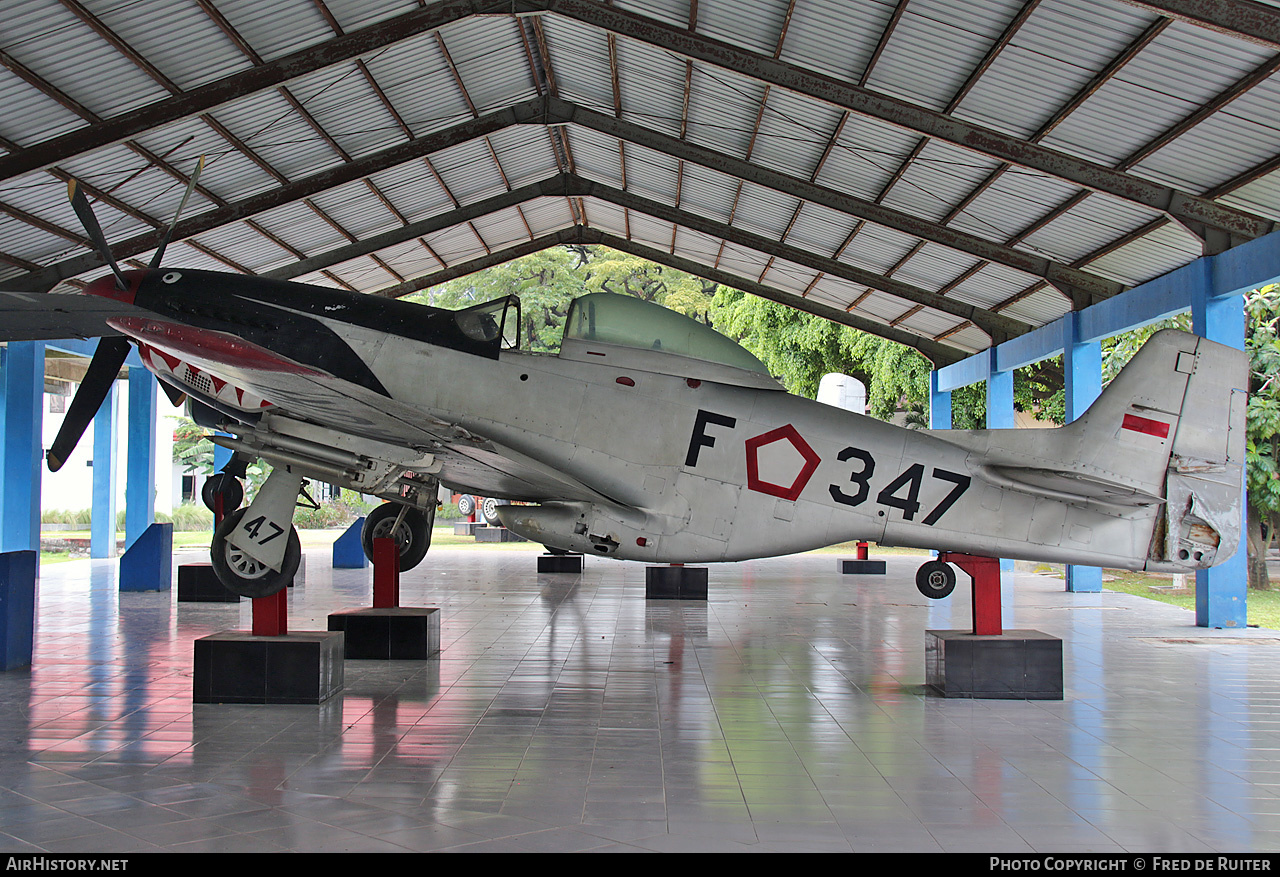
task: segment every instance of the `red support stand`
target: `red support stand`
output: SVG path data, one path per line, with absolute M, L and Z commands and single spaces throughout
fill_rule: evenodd
M 938 557 L 940 561 L 955 564 L 972 578 L 973 634 L 981 636 L 995 636 L 1003 634 L 1002 619 L 1000 570 L 999 559 L 952 552 L 941 552 Z
M 856 559 L 861 560 L 869 560 L 869 543 L 865 542 L 858 542 L 856 546 Z
M 332 613 L 328 617 L 328 630 L 343 632 L 343 652 L 347 659 L 422 660 L 436 655 L 440 649 L 440 617 L 438 608 L 402 608 L 399 604 L 399 543 L 392 538 L 374 538 L 372 542 L 373 566 L 373 607 Z
M 257 636 L 287 636 L 287 587 L 268 597 L 252 599 L 252 635 Z
M 373 594 L 373 608 L 395 608 L 399 606 L 399 547 L 396 541 L 390 538 L 374 538 L 373 543 L 373 559 L 374 571 Z

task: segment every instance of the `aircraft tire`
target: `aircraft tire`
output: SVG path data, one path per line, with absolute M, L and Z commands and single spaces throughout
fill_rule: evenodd
M 223 512 L 224 516 L 239 508 L 243 502 L 245 493 L 243 485 L 238 478 L 224 472 L 213 475 L 206 479 L 201 489 L 201 498 L 203 502 L 210 511 L 216 511 L 216 496 L 221 493 L 223 499 Z
M 407 571 L 414 568 L 422 562 L 430 546 L 431 536 L 430 522 L 425 514 L 416 508 L 409 508 L 394 536 L 400 547 L 400 571 Z M 361 532 L 362 549 L 371 563 L 373 559 L 373 538 L 392 537 L 392 529 L 402 507 L 400 503 L 388 502 L 376 508 L 367 516 Z
M 457 505 L 459 513 L 466 518 L 470 516 L 476 511 L 476 503 L 473 497 L 464 494 L 459 497 Z
M 501 522 L 497 513 L 498 501 L 492 498 L 485 498 L 481 504 L 481 513 L 486 523 L 491 526 L 501 526 Z
M 916 584 L 918 589 L 923 595 L 932 599 L 940 599 L 949 596 L 955 588 L 956 582 L 956 574 L 950 565 L 941 561 L 933 560 L 925 563 L 920 566 L 916 574 Z
M 291 525 L 281 570 L 277 572 L 256 561 L 230 543 L 228 539 L 248 509 L 237 509 L 226 516 L 215 531 L 210 550 L 211 565 L 217 578 L 228 590 L 245 597 L 256 598 L 271 596 L 287 586 L 293 580 L 301 561 L 300 541 L 296 529 Z

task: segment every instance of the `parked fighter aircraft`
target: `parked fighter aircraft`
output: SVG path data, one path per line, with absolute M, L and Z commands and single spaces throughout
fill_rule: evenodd
M 457 491 L 521 501 L 498 509 L 512 531 L 556 549 L 649 562 L 713 562 L 785 554 L 851 540 L 1099 566 L 1181 572 L 1210 566 L 1234 554 L 1240 535 L 1246 373 L 1244 353 L 1172 330 L 1156 334 L 1081 419 L 1052 430 L 912 431 L 787 394 L 752 354 L 702 324 L 638 299 L 595 293 L 574 302 L 557 356 L 518 350 L 519 299 L 512 297 L 453 311 L 307 285 L 197 270 L 159 269 L 163 246 L 147 270 L 119 270 L 85 201 L 73 188 L 73 201 L 114 272 L 89 284 L 81 296 L 2 295 L 7 337 L 55 337 L 96 327 L 105 337 L 47 459 L 59 467 L 96 410 L 132 343 L 166 388 L 192 397 L 197 420 L 230 435 L 217 439 L 242 461 L 261 456 L 276 468 L 251 505 L 228 516 L 215 533 L 210 553 L 224 585 L 250 597 L 274 593 L 292 578 L 300 555 L 291 519 L 303 478 L 315 478 L 388 500 L 367 520 L 365 536 L 395 535 L 405 569 L 424 559 L 440 483 Z M 949 567 L 934 561 L 922 567 L 916 583 L 929 596 L 946 596 L 956 581 Z M 227 475 L 214 485 L 234 508 L 236 483 Z

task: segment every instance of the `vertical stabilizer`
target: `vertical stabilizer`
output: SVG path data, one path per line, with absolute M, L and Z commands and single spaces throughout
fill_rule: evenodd
M 1053 430 L 987 430 L 964 433 L 934 432 L 935 436 L 970 449 L 970 463 L 989 481 L 1002 487 L 1098 510 L 1135 528 L 1127 541 L 1136 553 L 1146 546 L 1146 554 L 1132 557 L 1133 568 L 1180 572 L 1212 566 L 1234 555 L 1241 538 L 1247 378 L 1247 353 L 1181 331 L 1165 330 L 1154 334 L 1086 412 L 1071 424 Z

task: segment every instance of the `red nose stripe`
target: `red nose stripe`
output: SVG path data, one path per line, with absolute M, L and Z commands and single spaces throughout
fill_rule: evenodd
M 1125 414 L 1122 424 L 1122 428 L 1161 438 L 1168 438 L 1169 424 L 1164 422 L 1147 418 L 1132 414 Z

